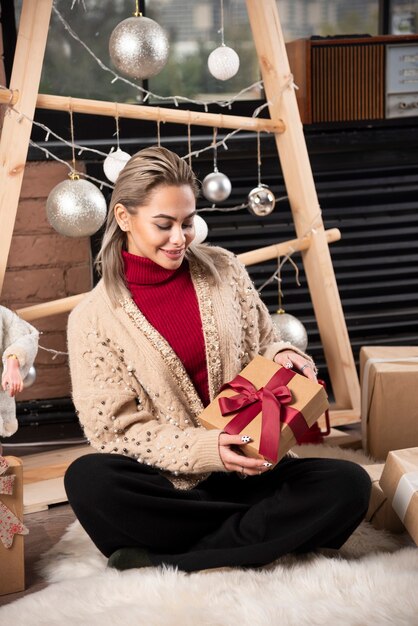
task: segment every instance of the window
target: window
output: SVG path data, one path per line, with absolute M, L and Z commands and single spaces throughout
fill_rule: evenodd
M 417 1 L 397 0 L 392 0 L 390 3 L 390 17 L 389 28 L 390 34 L 401 35 L 414 34 L 418 32 L 418 5 Z
M 363 34 L 378 35 L 379 0 L 336 0 L 277 0 L 277 4 L 285 40 L 290 41 L 295 39 L 311 37 L 313 35 L 325 36 Z

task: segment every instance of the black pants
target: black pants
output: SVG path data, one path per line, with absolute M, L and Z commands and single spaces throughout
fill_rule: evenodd
M 361 467 L 348 461 L 309 458 L 305 459 L 285 458 L 272 470 L 260 476 L 241 479 L 234 473 L 214 473 L 192 490 L 176 490 L 169 481 L 154 469 L 121 455 L 109 454 L 90 454 L 77 459 L 68 469 L 65 478 L 65 486 L 69 500 L 80 522 L 101 552 L 108 556 L 121 547 L 137 546 L 148 550 L 153 563 L 175 565 L 184 572 L 224 566 L 260 566 L 271 562 L 283 554 L 309 551 L 321 547 L 339 548 L 362 520 L 367 510 L 370 492 L 370 478 Z

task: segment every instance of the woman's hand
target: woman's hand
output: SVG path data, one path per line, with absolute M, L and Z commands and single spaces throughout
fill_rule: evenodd
M 2 378 L 2 387 L 4 391 L 8 391 L 10 397 L 14 397 L 17 393 L 23 391 L 23 382 L 22 377 L 20 372 L 19 363 L 17 359 L 13 358 L 8 358 L 5 371 Z
M 268 470 L 272 467 L 271 463 L 265 461 L 263 457 L 255 458 L 244 456 L 240 450 L 235 451 L 231 446 L 244 446 L 252 440 L 247 435 L 230 435 L 226 433 L 221 433 L 219 437 L 219 453 L 222 461 L 227 471 L 233 471 L 237 472 L 243 476 L 251 476 L 260 475 Z
M 312 361 L 308 360 L 304 357 L 297 353 L 291 350 L 285 350 L 276 354 L 274 358 L 275 362 L 287 368 L 296 368 L 299 372 L 315 382 L 317 381 L 316 375 L 317 371 Z

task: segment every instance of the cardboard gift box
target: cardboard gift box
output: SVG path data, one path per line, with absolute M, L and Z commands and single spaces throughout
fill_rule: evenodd
M 418 347 L 368 347 L 362 347 L 360 354 L 361 410 L 363 448 L 375 459 L 385 460 L 389 451 L 418 445 L 418 387 L 416 383 L 418 379 Z
M 24 572 L 24 539 L 22 535 L 28 532 L 22 523 L 23 517 L 23 468 L 21 460 L 15 457 L 0 457 L 0 595 L 8 594 L 24 590 L 25 583 Z
M 372 524 L 374 528 L 380 530 L 384 529 L 393 533 L 400 533 L 405 532 L 405 528 L 398 516 L 393 509 L 391 504 L 386 495 L 383 491 L 379 483 L 383 470 L 385 464 L 364 465 L 363 467 L 369 474 L 372 484 L 369 506 L 365 519 Z
M 418 447 L 393 451 L 389 452 L 382 474 L 380 481 L 380 486 L 387 497 L 393 508 L 416 544 L 418 545 Z
M 220 392 L 199 416 L 200 423 L 207 429 L 217 428 L 231 434 L 243 433 L 251 437 L 252 441 L 241 448 L 244 455 L 256 457 L 262 456 L 270 462 L 276 463 L 300 440 L 328 407 L 327 395 L 322 385 L 318 384 L 299 374 L 261 356 L 256 356 L 235 379 L 222 387 Z

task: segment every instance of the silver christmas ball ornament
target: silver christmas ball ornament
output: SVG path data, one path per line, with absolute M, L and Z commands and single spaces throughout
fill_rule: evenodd
M 308 338 L 306 330 L 302 323 L 297 318 L 292 315 L 285 313 L 283 309 L 279 309 L 276 313 L 271 315 L 272 320 L 280 335 L 281 341 L 289 341 L 294 346 L 298 348 L 302 351 L 305 352 L 308 344 Z
M 168 59 L 169 45 L 166 33 L 158 23 L 147 17 L 139 16 L 128 18 L 119 23 L 112 32 L 109 41 L 109 51 L 111 60 L 118 71 L 127 76 L 138 79 L 146 79 L 156 75 L 163 69 Z
M 194 220 L 195 236 L 193 242 L 197 244 L 202 243 L 206 238 L 208 234 L 208 226 L 204 219 L 198 215 L 195 215 Z
M 119 174 L 131 157 L 129 154 L 123 151 L 119 147 L 115 151 L 111 151 L 108 155 L 103 163 L 103 167 L 105 175 L 111 182 L 115 183 L 119 175 Z
M 206 199 L 212 202 L 222 202 L 228 198 L 232 190 L 231 182 L 227 176 L 216 170 L 215 171 L 207 175 L 202 182 L 202 192 Z
M 105 221 L 107 212 L 106 200 L 100 190 L 91 182 L 74 177 L 62 182 L 55 186 L 49 195 L 46 204 L 47 219 L 53 228 L 62 235 L 70 237 L 85 237 L 95 234 Z
M 266 185 L 262 184 L 251 190 L 248 196 L 248 207 L 250 212 L 257 216 L 268 216 L 274 209 L 276 200 L 272 191 Z
M 23 387 L 26 388 L 30 387 L 35 382 L 36 378 L 36 370 L 34 366 L 31 366 L 29 369 L 27 374 L 23 380 Z
M 223 81 L 231 78 L 238 72 L 240 63 L 239 57 L 235 50 L 225 45 L 222 45 L 211 52 L 208 58 L 208 67 L 211 74 L 216 78 Z

